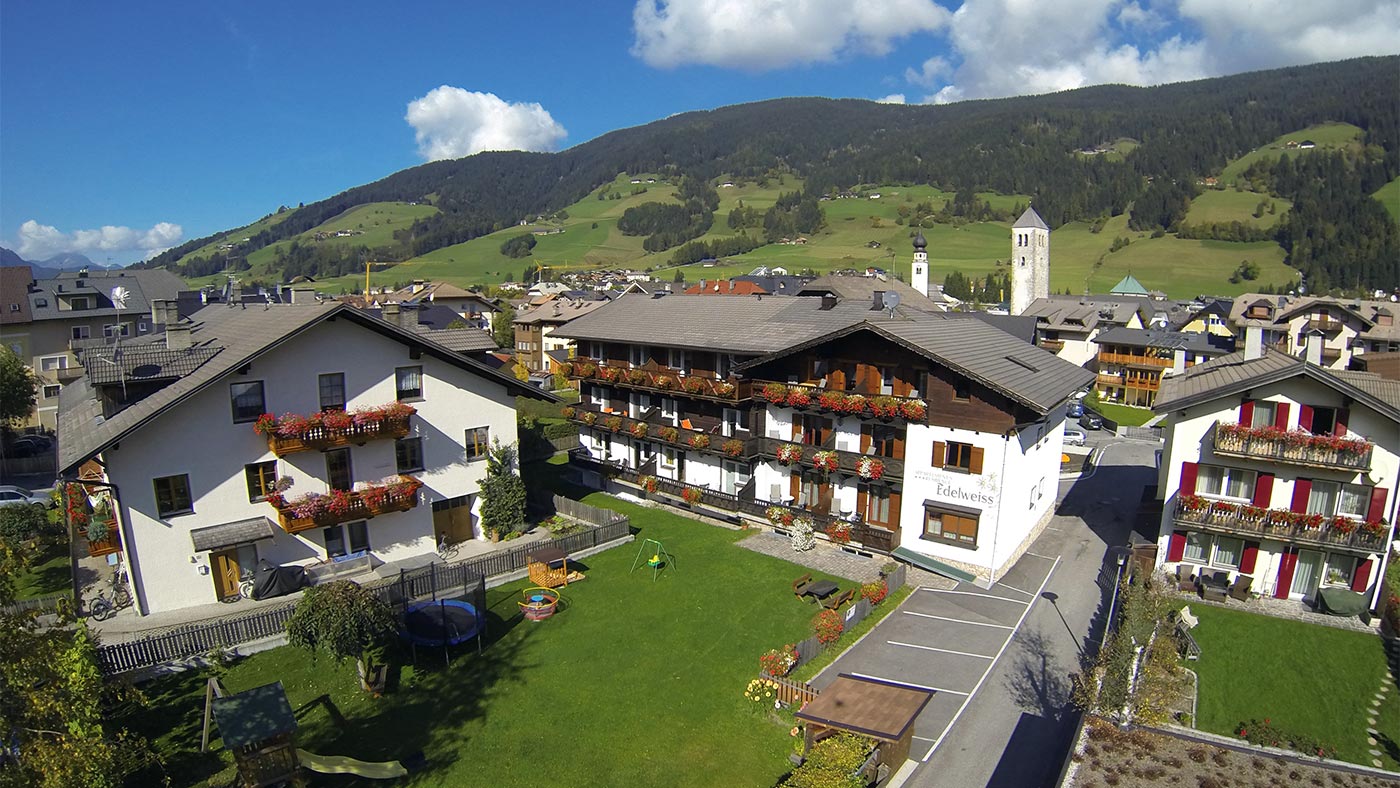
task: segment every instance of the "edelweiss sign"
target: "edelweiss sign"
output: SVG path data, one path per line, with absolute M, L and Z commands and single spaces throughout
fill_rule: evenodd
M 994 474 L 989 474 L 978 477 L 971 477 L 931 471 L 917 470 L 912 474 L 915 479 L 934 483 L 933 496 L 953 502 L 967 503 L 990 508 L 996 504 L 999 486 Z

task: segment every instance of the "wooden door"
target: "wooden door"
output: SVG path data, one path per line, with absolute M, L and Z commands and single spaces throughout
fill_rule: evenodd
M 237 548 L 213 553 L 211 559 L 213 578 L 217 597 L 221 599 L 238 594 L 241 575 Z
M 449 543 L 453 544 L 470 540 L 475 537 L 472 509 L 473 496 L 468 495 L 459 500 L 454 499 L 451 506 L 433 512 L 433 526 L 434 532 L 440 541 L 445 534 Z

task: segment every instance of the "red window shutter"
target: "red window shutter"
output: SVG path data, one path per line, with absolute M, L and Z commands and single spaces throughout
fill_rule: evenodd
M 1345 408 L 1338 408 L 1336 411 L 1335 425 L 1333 435 L 1339 437 L 1344 437 L 1347 433 L 1347 424 L 1349 417 L 1349 409 Z
M 1197 463 L 1189 462 L 1183 462 L 1182 466 L 1179 489 L 1181 495 L 1195 495 L 1197 477 Z
M 1353 579 L 1351 590 L 1360 593 L 1365 591 L 1369 585 L 1370 574 L 1373 561 L 1368 558 L 1358 566 Z
M 1291 511 L 1298 513 L 1306 513 L 1311 490 L 1311 480 L 1299 478 L 1295 481 L 1291 503 Z
M 1246 427 L 1251 426 L 1252 422 L 1254 407 L 1254 401 L 1246 399 L 1242 401 L 1239 416 L 1239 425 Z
M 1291 404 L 1286 402 L 1280 402 L 1276 404 L 1274 426 L 1281 429 L 1288 429 L 1288 424 Z
M 1243 574 L 1252 575 L 1255 569 L 1260 542 L 1247 541 L 1244 545 L 1239 571 Z
M 1186 531 L 1178 530 L 1174 530 L 1169 538 L 1167 562 L 1177 562 L 1183 559 L 1186 540 Z
M 1313 424 L 1313 408 L 1308 405 L 1300 405 L 1299 422 L 1299 428 L 1304 431 L 1311 432 Z
M 1367 521 L 1379 521 L 1384 519 L 1385 511 L 1385 506 L 1388 495 L 1388 489 L 1376 487 L 1372 489 L 1371 499 L 1366 517 Z
M 1274 597 L 1283 600 L 1288 598 L 1297 558 L 1297 548 L 1288 547 L 1281 557 Z
M 1253 506 L 1268 508 L 1270 504 L 1275 475 L 1271 473 L 1259 473 L 1257 479 L 1252 502 Z

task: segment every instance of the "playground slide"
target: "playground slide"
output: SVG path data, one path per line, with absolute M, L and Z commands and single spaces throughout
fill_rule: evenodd
M 319 773 L 330 774 L 348 773 L 371 779 L 391 779 L 407 775 L 407 770 L 398 761 L 382 762 L 366 762 L 344 756 L 324 756 L 297 749 L 298 760 L 303 767 Z

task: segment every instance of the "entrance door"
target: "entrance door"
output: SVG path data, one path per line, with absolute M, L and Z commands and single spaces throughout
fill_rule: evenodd
M 222 599 L 238 595 L 241 578 L 241 571 L 239 561 L 239 550 L 235 548 L 213 553 L 211 559 L 213 577 L 217 598 Z
M 467 495 L 435 503 L 433 507 L 433 524 L 434 532 L 440 541 L 445 534 L 449 543 L 457 543 L 474 539 L 474 520 L 472 513 L 473 495 Z
M 1316 592 L 1320 579 L 1323 558 L 1320 552 L 1305 550 L 1301 550 L 1298 555 L 1290 591 L 1290 596 L 1308 598 Z

